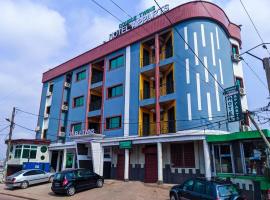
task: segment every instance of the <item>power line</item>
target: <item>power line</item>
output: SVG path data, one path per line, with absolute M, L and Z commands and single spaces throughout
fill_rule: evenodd
M 184 42 L 189 48 L 191 51 L 199 61 L 202 65 L 207 71 L 214 80 L 216 81 L 220 88 L 222 88 L 223 91 L 224 89 L 220 83 L 216 80 L 214 76 L 210 71 L 204 64 L 197 54 L 195 52 L 192 47 L 188 44 L 180 33 L 177 28 L 175 28 L 176 32 Z M 154 1 L 157 5 L 161 11 L 163 15 L 164 15 L 171 25 L 173 25 L 172 21 L 170 19 L 166 14 L 167 13 L 164 13 L 161 7 L 156 0 L 154 0 Z
M 253 73 L 256 77 L 262 84 L 266 89 L 268 92 L 268 87 L 267 86 L 262 80 L 259 75 L 255 72 L 249 64 L 250 63 L 248 63 L 243 59 L 242 58 L 243 61 Z
M 101 5 L 94 0 L 90 0 L 102 9 L 104 10 L 116 19 L 122 23 L 122 20 L 118 18 L 118 17 L 111 13 L 111 12 Z
M 260 33 L 259 32 L 259 31 L 256 26 L 250 15 L 242 1 L 243 0 L 240 0 L 240 2 L 246 13 L 254 28 L 262 43 L 264 43 L 264 41 Z M 270 53 L 268 49 L 266 48 L 265 48 L 269 55 L 270 55 Z
M 132 17 L 131 15 L 130 15 L 116 3 L 112 0 L 110 0 L 114 5 L 118 7 L 121 11 L 125 13 L 127 16 Z
M 1 132 L 7 129 L 10 125 L 5 126 L 4 128 L 0 129 L 0 133 Z

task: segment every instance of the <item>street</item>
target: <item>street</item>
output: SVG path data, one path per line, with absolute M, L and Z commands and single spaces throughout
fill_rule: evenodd
M 64 199 L 64 198 L 80 200 L 89 199 L 90 196 L 92 199 L 107 200 L 108 198 L 112 200 L 127 200 L 125 199 L 134 200 L 142 200 L 146 199 L 151 200 L 153 199 L 158 200 L 169 200 L 169 190 L 171 186 L 165 184 L 161 186 L 154 184 L 145 184 L 141 182 L 132 181 L 128 182 L 117 181 L 113 180 L 106 180 L 104 185 L 101 189 L 96 188 L 84 191 L 77 193 L 72 197 L 68 197 L 63 195 L 55 195 L 50 191 L 51 184 L 44 184 L 30 187 L 26 189 L 18 189 L 10 190 L 5 188 L 5 185 L 1 184 L 0 187 L 0 200 L 19 200 L 23 199 L 40 200 L 47 200 Z M 8 195 L 13 195 L 15 196 L 6 196 Z M 16 198 L 20 196 L 22 198 Z M 7 195 L 2 195 L 6 193 Z

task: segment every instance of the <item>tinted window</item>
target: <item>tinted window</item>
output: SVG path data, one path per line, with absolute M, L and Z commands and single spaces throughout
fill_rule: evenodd
M 22 176 L 27 176 L 36 175 L 37 174 L 36 171 L 38 170 L 32 170 L 27 172 Z
M 218 186 L 218 190 L 220 198 L 221 197 L 225 197 L 235 195 L 239 195 L 239 194 L 235 186 L 231 185 L 221 185 L 223 186 Z
M 115 69 L 123 66 L 124 64 L 124 57 L 122 56 L 120 56 L 116 58 L 110 60 L 110 69 Z
M 63 174 L 59 173 L 56 173 L 54 176 L 54 180 L 55 180 L 59 181 L 63 179 Z
M 78 170 L 77 175 L 79 177 L 88 177 L 93 175 L 93 172 L 92 172 L 88 170 Z
M 45 172 L 41 170 L 35 170 L 35 173 L 38 174 L 45 174 Z
M 183 189 L 186 190 L 192 191 L 194 182 L 193 180 L 188 180 L 190 181 L 185 182 L 183 186 Z
M 17 172 L 11 175 L 14 176 L 18 176 L 26 171 L 22 170 L 18 172 Z
M 194 185 L 193 191 L 201 194 L 205 194 L 206 187 L 204 182 L 198 181 L 196 181 Z

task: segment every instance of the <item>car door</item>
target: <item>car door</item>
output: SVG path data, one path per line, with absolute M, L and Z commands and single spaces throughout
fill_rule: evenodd
M 39 182 L 38 181 L 39 176 L 36 172 L 36 170 L 31 170 L 27 172 L 23 175 L 25 179 L 25 181 L 28 181 L 29 185 L 35 184 Z
M 39 175 L 38 179 L 39 177 L 38 183 L 41 183 L 49 181 L 48 180 L 48 175 L 46 174 L 47 173 L 42 170 L 37 170 L 37 172 L 35 172 Z
M 194 182 L 193 193 L 193 199 L 196 200 L 204 200 L 208 199 L 206 197 L 206 182 L 201 180 L 197 180 Z
M 89 187 L 89 183 L 87 173 L 85 169 L 81 169 L 77 171 L 77 178 L 76 176 L 77 188 L 80 189 L 84 189 L 88 187 Z

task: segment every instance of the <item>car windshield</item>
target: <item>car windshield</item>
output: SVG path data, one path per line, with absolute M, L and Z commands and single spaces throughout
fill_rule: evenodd
M 19 171 L 11 175 L 11 176 L 16 177 L 14 176 L 18 176 L 24 173 L 25 172 L 27 171 L 23 170 L 20 170 L 22 171 Z
M 230 196 L 239 195 L 239 194 L 235 186 L 233 185 L 221 185 L 223 186 L 218 186 L 218 190 L 220 197 L 225 197 Z

